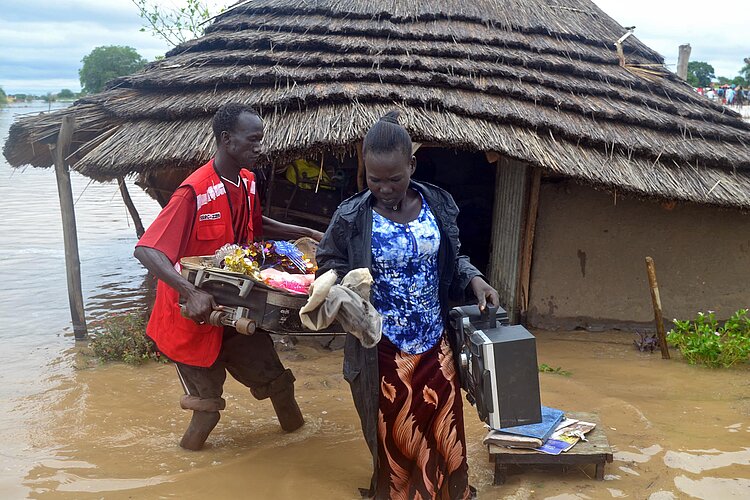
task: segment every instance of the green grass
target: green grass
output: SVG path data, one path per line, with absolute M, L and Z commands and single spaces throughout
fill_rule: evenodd
M 130 312 L 110 316 L 90 325 L 91 339 L 88 346 L 92 351 L 94 356 L 102 362 L 122 362 L 133 365 L 138 365 L 149 360 L 162 361 L 166 360 L 156 350 L 154 343 L 146 335 L 145 329 L 148 316 L 143 312 Z
M 556 374 L 564 376 L 571 376 L 572 372 L 564 370 L 560 367 L 555 368 L 543 363 L 539 365 L 538 370 L 541 373 L 549 373 Z

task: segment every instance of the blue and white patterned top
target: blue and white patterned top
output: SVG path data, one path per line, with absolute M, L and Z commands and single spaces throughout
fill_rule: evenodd
M 406 224 L 396 223 L 373 211 L 372 244 L 372 273 L 374 282 L 371 297 L 372 304 L 383 316 L 383 333 L 393 344 L 406 353 L 415 354 L 425 352 L 438 343 L 444 329 L 439 300 L 438 254 L 440 243 L 440 231 L 436 220 L 424 199 L 418 218 Z

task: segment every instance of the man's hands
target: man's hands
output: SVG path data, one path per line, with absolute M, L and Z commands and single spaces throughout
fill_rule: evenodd
M 479 310 L 484 311 L 488 301 L 493 307 L 499 307 L 499 293 L 493 288 L 480 276 L 476 276 L 469 282 L 472 290 L 478 300 Z
M 218 306 L 210 294 L 197 288 L 178 273 L 166 255 L 160 251 L 149 247 L 138 246 L 134 252 L 134 256 L 154 275 L 176 291 L 182 296 L 186 298 L 185 311 L 185 316 L 199 324 L 206 323 L 210 320 L 210 315 L 213 310 L 221 310 L 223 306 Z
M 324 233 L 313 229 L 309 229 L 310 234 L 308 236 L 319 243 L 323 237 Z
M 323 235 L 320 231 L 305 227 L 281 222 L 263 215 L 263 236 L 267 239 L 294 240 L 303 237 L 309 237 L 319 242 Z
M 209 323 L 211 313 L 215 310 L 222 310 L 223 306 L 217 305 L 212 295 L 197 288 L 195 288 L 186 295 L 185 312 L 185 316 L 199 324 Z

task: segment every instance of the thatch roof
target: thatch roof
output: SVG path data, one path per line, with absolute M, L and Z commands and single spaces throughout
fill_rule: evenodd
M 750 209 L 750 126 L 736 114 L 700 96 L 670 72 L 656 77 L 647 71 L 663 71 L 663 59 L 631 35 L 624 43 L 624 66 L 613 45 L 626 31 L 589 0 L 255 0 L 229 10 L 210 25 L 203 37 L 181 45 L 139 73 L 113 81 L 107 91 L 82 99 L 66 110 L 19 120 L 13 125 L 3 153 L 12 165 L 50 166 L 52 156 L 42 143 L 55 139 L 62 115 L 74 113 L 78 122 L 73 167 L 95 179 L 178 168 L 193 169 L 209 158 L 214 150 L 209 121 L 218 106 L 232 100 L 255 105 L 266 123 L 266 158 L 276 164 L 310 152 L 351 148 L 378 117 L 395 106 L 402 109 L 403 121 L 416 141 L 463 149 L 498 152 L 558 174 L 645 195 Z

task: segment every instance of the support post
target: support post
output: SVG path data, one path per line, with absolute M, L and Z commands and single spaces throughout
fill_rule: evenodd
M 363 191 L 365 184 L 365 167 L 363 155 L 362 143 L 360 140 L 356 145 L 357 158 L 358 162 L 357 179 L 357 185 L 358 191 Z
M 540 168 L 533 168 L 526 221 L 524 230 L 521 267 L 519 284 L 520 288 L 520 303 L 519 307 L 520 311 L 521 322 L 525 321 L 530 299 L 530 275 L 532 263 L 533 249 L 538 208 L 541 178 L 542 172 Z
M 265 191 L 265 202 L 264 213 L 270 216 L 271 212 L 272 195 L 275 184 L 275 176 L 276 170 L 274 165 L 272 164 L 270 168 L 270 178 L 267 187 Z
M 691 52 L 691 48 L 690 44 L 684 44 L 679 46 L 678 58 L 677 69 L 677 76 L 683 80 L 687 80 L 688 65 Z
M 124 177 L 118 177 L 119 189 L 126 207 L 134 223 L 137 237 L 140 239 L 144 235 L 145 230 L 140 217 L 134 204 L 129 194 Z
M 77 233 L 71 182 L 66 158 L 71 144 L 75 123 L 73 116 L 68 115 L 63 117 L 56 147 L 54 153 L 56 177 L 61 210 L 65 255 L 68 294 L 75 339 L 84 341 L 87 337 L 87 330 L 82 292 L 79 251 L 78 250 Z
M 656 275 L 654 262 L 651 257 L 646 257 L 646 263 L 651 295 L 658 338 L 662 355 L 662 359 L 670 359 L 670 356 L 666 340 L 663 321 L 662 308 Z
M 491 248 L 489 272 L 490 284 L 499 291 L 501 305 L 506 308 L 511 323 L 515 325 L 518 321 L 518 295 L 521 258 L 521 240 L 523 232 L 522 228 L 527 190 L 528 164 L 502 157 L 497 163 L 491 234 Z

